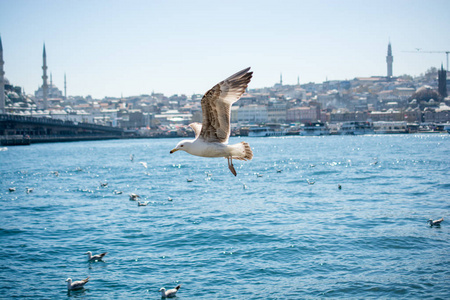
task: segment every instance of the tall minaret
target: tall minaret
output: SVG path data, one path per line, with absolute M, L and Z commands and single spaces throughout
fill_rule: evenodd
M 0 38 L 0 113 L 6 113 L 5 108 L 5 100 L 4 81 L 4 74 L 5 74 L 4 70 L 3 51 L 1 39 L 1 36 Z
M 64 99 L 67 100 L 67 96 L 66 83 L 66 72 L 64 75 Z
M 43 75 L 42 77 L 43 81 L 43 85 L 42 87 L 43 91 L 43 95 L 44 109 L 47 110 L 48 108 L 48 86 L 47 81 L 48 77 L 47 74 L 46 55 L 45 45 L 44 43 L 43 52 L 43 65 L 42 67 L 43 71 Z
M 280 85 L 284 85 L 282 83 L 282 73 L 280 73 Z
M 387 77 L 389 77 L 389 78 L 393 76 L 393 58 L 392 53 L 391 44 L 389 41 L 387 54 L 386 58 L 387 66 Z

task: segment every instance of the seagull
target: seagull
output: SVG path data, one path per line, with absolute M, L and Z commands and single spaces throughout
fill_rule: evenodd
M 316 182 L 314 181 L 312 181 L 308 179 L 307 180 L 308 184 L 312 185 Z
M 136 194 L 133 193 L 129 195 L 130 199 L 130 200 L 134 200 L 135 202 L 139 197 L 140 199 L 140 196 Z
M 108 253 L 106 252 L 100 254 L 94 255 L 93 256 L 91 251 L 88 251 L 84 254 L 87 254 L 89 257 L 89 261 L 98 261 L 103 259 L 103 257 Z
M 338 189 L 341 190 L 342 188 L 342 187 L 339 183 L 338 185 Z
M 101 183 L 101 187 L 107 187 L 108 185 L 108 183 L 104 182 L 106 183 Z
M 193 182 L 193 179 L 189 178 L 187 178 L 187 182 Z
M 26 188 L 26 193 L 28 194 L 32 192 L 33 192 L 34 189 L 32 188 Z
M 201 101 L 203 117 L 202 125 L 197 122 L 189 124 L 195 134 L 195 140 L 184 140 L 178 143 L 176 147 L 169 152 L 172 153 L 182 149 L 190 154 L 203 157 L 223 157 L 227 159 L 229 169 L 235 177 L 237 174 L 232 162 L 233 159 L 242 160 L 251 160 L 253 157 L 253 153 L 248 143 L 244 142 L 232 145 L 228 145 L 228 141 L 230 134 L 230 113 L 232 104 L 239 100 L 239 99 L 245 91 L 252 77 L 253 72 L 249 72 L 250 68 L 247 68 L 229 77 L 216 85 L 205 93 Z
M 122 194 L 123 192 L 122 191 L 114 190 L 114 192 L 112 193 L 117 194 Z
M 434 220 L 434 221 L 431 219 L 426 222 L 430 224 L 430 227 L 436 226 L 440 226 L 440 224 L 444 219 L 445 218 L 440 218 L 442 219 Z
M 162 299 L 163 298 L 168 298 L 175 297 L 178 290 L 180 289 L 181 285 L 179 285 L 172 289 L 166 290 L 164 287 L 160 289 Z
M 134 154 L 131 154 L 130 157 L 130 161 L 133 161 L 134 159 Z
M 89 277 L 86 278 L 86 279 L 78 281 L 72 282 L 72 280 L 73 279 L 69 278 L 66 279 L 68 290 L 75 290 L 83 288 L 85 284 L 89 281 Z
M 168 200 L 169 201 L 173 201 L 173 200 L 169 195 Z
M 149 202 L 150 201 L 146 201 L 142 202 L 138 201 L 138 206 L 147 206 Z
M 147 169 L 147 167 L 148 167 L 146 162 L 140 162 L 140 163 L 143 167 Z
M 9 187 L 9 192 L 13 192 L 16 191 L 16 188 L 14 187 L 10 188 Z

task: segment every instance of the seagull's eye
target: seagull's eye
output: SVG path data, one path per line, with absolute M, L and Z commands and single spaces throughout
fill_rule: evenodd
M 179 146 L 181 147 L 185 146 L 183 145 Z

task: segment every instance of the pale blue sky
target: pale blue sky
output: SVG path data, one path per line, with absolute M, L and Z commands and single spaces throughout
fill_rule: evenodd
M 351 79 L 359 76 L 386 75 L 386 53 L 389 40 L 392 44 L 394 59 L 394 75 L 408 74 L 419 75 L 431 67 L 437 67 L 446 62 L 445 54 L 421 54 L 401 52 L 419 48 L 436 51 L 450 50 L 450 0 L 411 0 L 343 1 L 324 0 L 314 1 L 210 1 L 167 1 L 45 0 L 0 0 L 0 33 L 3 45 L 6 77 L 15 85 L 24 87 L 27 93 L 33 93 L 42 83 L 42 46 L 46 44 L 48 70 L 53 74 L 53 83 L 63 91 L 65 73 L 67 73 L 67 95 L 91 95 L 96 98 L 128 96 L 161 92 L 167 95 L 202 93 L 224 78 L 250 65 L 255 73 L 249 88 L 267 87 L 277 83 L 282 72 L 284 84 L 295 84 L 299 75 L 301 83 Z

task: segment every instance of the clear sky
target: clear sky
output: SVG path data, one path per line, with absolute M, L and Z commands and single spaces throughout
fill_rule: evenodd
M 255 73 L 249 88 L 268 87 L 279 81 L 282 72 L 284 84 L 295 84 L 299 75 L 301 83 L 351 79 L 362 76 L 386 75 L 387 44 L 391 41 L 394 58 L 393 70 L 394 76 L 403 74 L 418 75 L 430 68 L 446 64 L 446 54 L 422 54 L 403 52 L 416 50 L 445 51 L 450 50 L 450 0 L 388 0 L 358 1 L 340 0 L 294 1 L 198 0 L 129 0 L 125 1 L 101 0 L 0 0 L 0 35 L 2 39 L 6 76 L 13 85 L 22 86 L 28 94 L 33 93 L 42 83 L 42 50 L 44 41 L 46 46 L 48 71 L 52 73 L 53 82 L 60 90 L 64 90 L 64 72 L 67 77 L 67 95 L 91 96 L 95 98 L 129 96 L 159 92 L 167 95 L 203 93 L 221 80 L 250 65 Z

